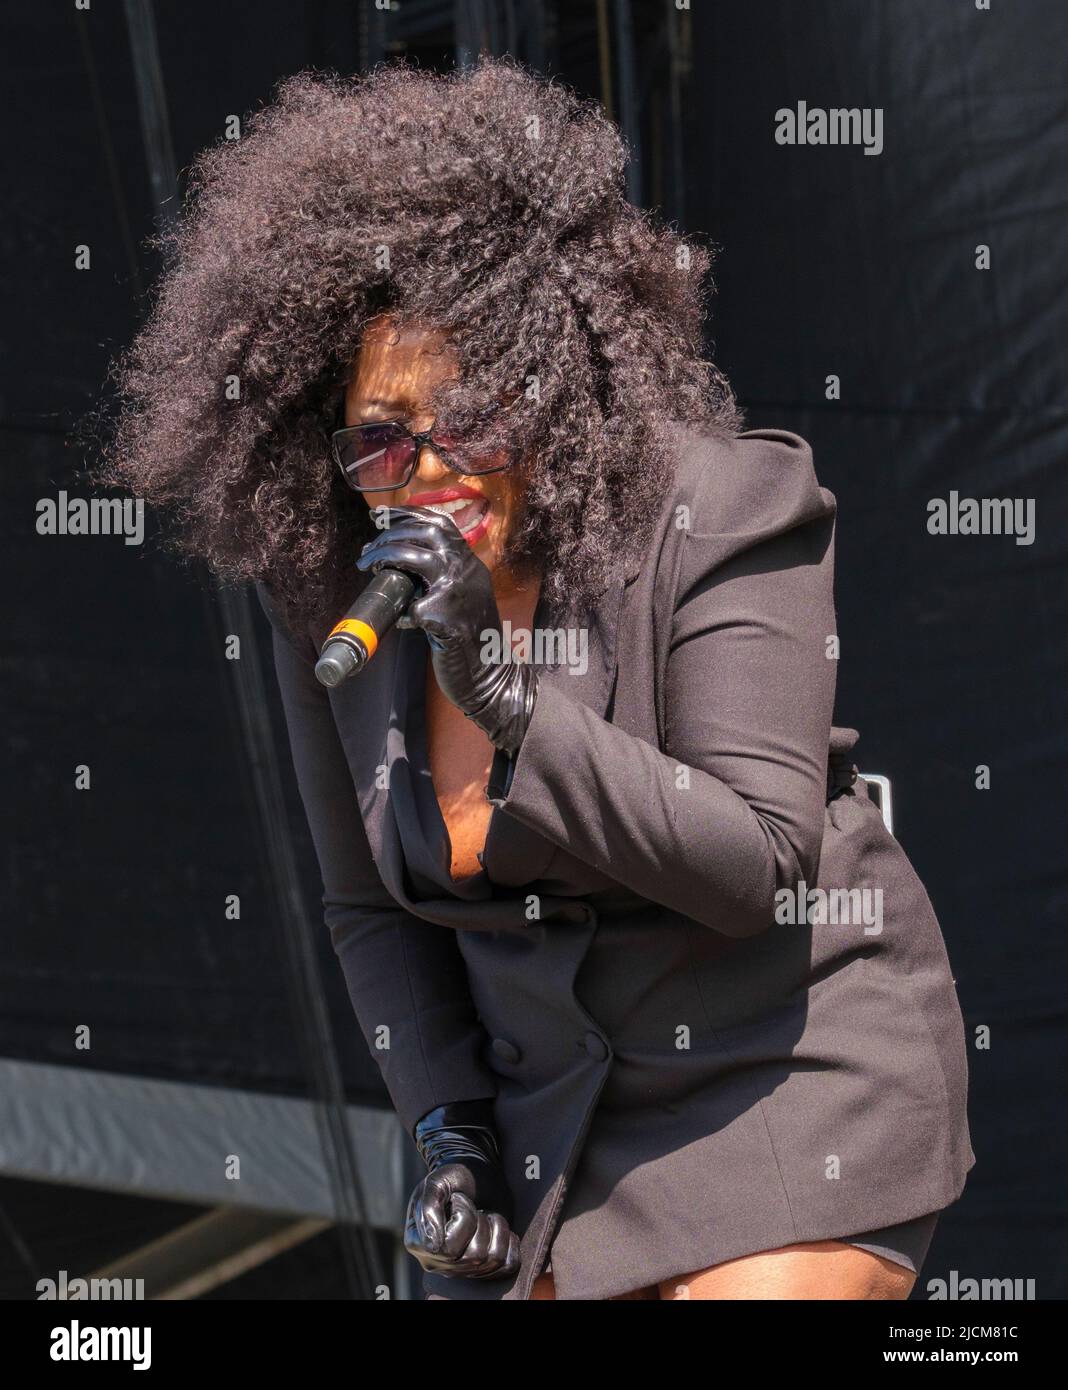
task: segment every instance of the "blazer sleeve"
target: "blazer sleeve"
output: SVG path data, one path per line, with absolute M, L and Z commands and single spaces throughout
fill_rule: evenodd
M 385 889 L 372 858 L 355 791 L 325 689 L 314 677 L 315 650 L 309 635 L 302 639 L 288 628 L 265 586 L 257 584 L 257 594 L 272 626 L 274 659 L 296 776 L 322 875 L 324 919 L 343 971 L 351 1003 L 368 1046 L 378 1064 L 397 1113 L 409 1134 L 418 1120 L 430 1110 L 446 1102 L 495 1096 L 497 1082 L 481 1057 L 487 1037 L 473 1006 L 464 962 L 453 930 L 420 920 L 398 904 Z
M 808 499 L 750 536 L 688 533 L 683 538 L 665 679 L 665 726 L 662 750 L 615 726 L 553 685 L 541 682 L 529 728 L 515 759 L 506 793 L 495 804 L 641 896 L 731 937 L 756 936 L 774 923 L 775 891 L 815 880 L 822 841 L 826 795 L 826 772 L 836 673 L 827 640 L 836 632 L 833 599 L 833 497 L 813 482 Z

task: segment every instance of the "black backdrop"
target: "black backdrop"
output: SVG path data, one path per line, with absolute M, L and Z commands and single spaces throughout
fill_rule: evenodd
M 838 496 L 839 722 L 861 729 L 860 766 L 894 779 L 898 833 L 929 888 L 944 929 L 969 1031 L 990 1028 L 990 1049 L 970 1051 L 972 1135 L 978 1158 L 964 1198 L 945 1218 L 927 1268 L 1037 1279 L 1039 1297 L 1064 1297 L 1066 1127 L 1063 1100 L 1066 939 L 1065 586 L 1065 240 L 1068 11 L 1059 0 L 994 1 L 987 12 L 967 0 L 692 0 L 693 69 L 684 100 L 683 189 L 673 188 L 668 211 L 718 243 L 715 345 L 753 424 L 795 428 L 813 443 L 820 480 Z M 142 241 L 152 227 L 152 198 L 123 9 L 100 2 L 79 16 L 70 5 L 8 7 L 2 87 L 7 97 L 2 346 L 3 515 L 8 623 L 4 646 L 3 743 L 9 767 L 2 808 L 5 888 L 0 1056 L 305 1095 L 280 936 L 233 704 L 232 681 L 208 620 L 212 586 L 148 544 L 126 547 L 120 538 L 38 536 L 35 503 L 64 489 L 85 496 L 72 429 L 99 394 L 108 358 L 132 336 L 156 265 Z M 162 1 L 155 9 L 177 163 L 219 137 L 225 118 L 267 100 L 275 79 L 304 65 L 355 68 L 362 50 L 351 5 Z M 774 112 L 797 104 L 883 108 L 884 152 L 776 145 Z M 930 536 L 926 505 L 954 489 L 963 497 L 1035 498 L 1037 531 L 1030 547 L 1005 536 Z M 352 1099 L 384 1099 L 322 932 L 320 945 L 345 1080 Z M 575 86 L 599 91 L 587 7 L 560 6 L 550 61 Z M 318 922 L 317 869 L 290 779 L 290 818 L 310 915 Z M 637 7 L 639 78 L 649 35 L 671 20 L 671 4 Z M 446 61 L 452 38 L 428 37 L 423 59 Z M 92 1052 L 73 1051 L 75 1024 L 93 1025 Z M 92 246 L 93 271 L 74 272 L 76 245 Z M 74 790 L 75 766 L 91 767 L 92 791 Z M 241 894 L 241 920 L 224 919 L 224 898 Z M 990 790 L 976 789 L 976 766 L 991 767 Z M 991 269 L 975 269 L 978 245 L 990 246 Z M 841 377 L 841 399 L 825 398 L 828 375 Z M 656 186 L 647 141 L 645 195 Z

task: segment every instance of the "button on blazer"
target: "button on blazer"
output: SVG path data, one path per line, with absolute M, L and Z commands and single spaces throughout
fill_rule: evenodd
M 494 804 L 480 876 L 452 885 L 432 810 L 419 695 L 428 653 L 420 631 L 389 632 L 365 671 L 334 691 L 317 684 L 312 667 L 336 612 L 293 632 L 262 583 L 296 774 L 322 871 L 324 915 L 358 1021 L 405 1129 L 445 1101 L 492 1096 L 521 1242 L 522 1269 L 505 1281 L 424 1276 L 426 1293 L 453 1299 L 525 1299 L 550 1257 L 557 1298 L 600 1299 L 756 1251 L 869 1231 L 938 1210 L 959 1197 L 973 1159 L 966 1114 L 967 1068 L 963 1023 L 942 935 L 926 893 L 851 763 L 855 731 L 831 727 L 835 682 L 833 577 L 834 497 L 817 483 L 808 444 L 791 432 L 755 429 L 725 438 L 674 427 L 676 471 L 643 554 L 622 569 L 583 618 L 588 663 L 542 666 L 533 717 L 516 758 L 496 755 L 487 793 Z M 534 625 L 552 622 L 540 603 Z

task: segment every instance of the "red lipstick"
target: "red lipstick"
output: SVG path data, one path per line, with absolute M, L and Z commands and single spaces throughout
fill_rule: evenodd
M 478 500 L 483 498 L 484 494 L 462 484 L 457 484 L 443 488 L 410 495 L 404 505 L 428 505 L 432 503 L 439 503 L 468 498 Z
M 492 510 L 491 500 L 484 494 L 463 484 L 454 484 L 444 488 L 426 491 L 411 495 L 400 505 L 409 506 L 421 506 L 440 505 L 452 502 L 462 502 L 471 504 L 456 509 L 449 515 L 469 545 L 474 547 L 488 532 Z

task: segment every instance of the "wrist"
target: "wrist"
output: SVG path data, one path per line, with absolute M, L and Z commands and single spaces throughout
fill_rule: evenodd
M 449 1103 L 436 1107 L 421 1118 L 413 1128 L 412 1135 L 420 1154 L 430 1171 L 447 1163 L 475 1161 L 486 1163 L 498 1163 L 500 1158 L 495 1129 L 492 1100 L 484 1099 Z
M 487 736 L 494 746 L 512 756 L 518 752 L 532 717 L 538 690 L 538 672 L 528 663 L 514 662 L 494 667 L 486 684 L 466 706 L 464 712 Z

